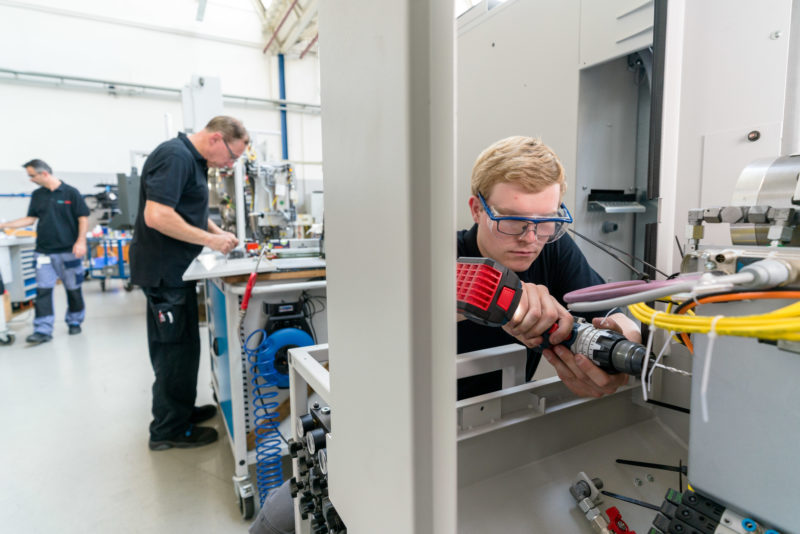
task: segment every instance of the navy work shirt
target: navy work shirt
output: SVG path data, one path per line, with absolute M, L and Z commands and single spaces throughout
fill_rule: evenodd
M 605 282 L 589 265 L 585 257 L 569 235 L 565 235 L 556 241 L 545 245 L 527 271 L 516 273 L 522 282 L 544 285 L 552 295 L 564 306 L 563 296 L 569 292 Z M 520 342 L 500 327 L 489 327 L 467 320 L 457 322 L 457 350 L 458 354 Z M 466 398 L 500 389 L 500 374 L 489 374 L 458 380 L 458 399 Z M 457 235 L 457 257 L 482 257 L 477 244 L 477 234 L 478 228 L 476 223 L 471 229 L 459 231 Z M 530 381 L 541 359 L 541 351 L 537 349 L 528 349 L 526 372 L 526 379 Z M 592 312 L 587 314 L 574 314 L 588 319 L 605 316 L 605 312 Z
M 78 237 L 78 217 L 89 216 L 89 210 L 83 198 L 77 189 L 61 181 L 60 186 L 53 191 L 44 187 L 40 187 L 33 192 L 26 216 L 38 218 L 36 244 L 36 252 L 47 254 L 53 254 L 71 252 Z
M 206 160 L 197 150 L 183 132 L 176 137 L 159 145 L 147 158 L 142 173 L 138 211 L 131 248 L 131 283 L 144 287 L 183 287 L 182 275 L 203 247 L 175 239 L 145 225 L 143 212 L 147 199 L 173 208 L 187 223 L 206 231 L 208 226 L 208 187 L 207 183 L 208 165 Z

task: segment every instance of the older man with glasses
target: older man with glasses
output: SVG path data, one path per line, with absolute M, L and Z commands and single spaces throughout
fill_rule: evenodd
M 471 179 L 472 191 L 469 204 L 474 224 L 472 228 L 458 232 L 457 249 L 459 256 L 492 258 L 518 274 L 523 283 L 524 292 L 514 318 L 501 329 L 482 326 L 469 321 L 460 321 L 458 325 L 458 352 L 462 353 L 517 342 L 528 347 L 527 380 L 532 377 L 542 355 L 551 363 L 566 386 L 578 395 L 598 397 L 613 392 L 626 382 L 627 375 L 608 375 L 584 356 L 575 354 L 559 343 L 569 336 L 574 320 L 563 304 L 563 296 L 573 290 L 604 283 L 565 231 L 573 219 L 562 200 L 566 187 L 564 170 L 556 154 L 538 139 L 516 136 L 498 141 L 481 153 L 474 165 Z M 605 313 L 585 315 L 599 327 L 615 329 L 636 342 L 641 338 L 637 325 L 623 313 L 615 313 L 604 319 Z M 480 376 L 458 381 L 458 399 L 485 393 L 494 389 L 488 377 Z M 559 328 L 549 336 L 552 348 L 539 351 L 544 335 L 556 322 Z
M 197 297 L 194 283 L 185 283 L 181 276 L 204 246 L 225 253 L 230 252 L 239 242 L 233 234 L 223 231 L 209 219 L 208 194 L 208 167 L 229 167 L 243 154 L 249 142 L 249 135 L 240 121 L 231 117 L 220 116 L 212 119 L 201 131 L 188 135 L 182 133 L 158 146 L 147 158 L 142 173 L 138 214 L 130 253 L 132 282 L 142 288 L 147 298 L 147 332 L 150 357 L 155 375 L 149 445 L 151 450 L 198 447 L 216 441 L 217 433 L 213 428 L 193 426 L 214 416 L 217 409 L 211 405 L 195 407 L 200 350 Z

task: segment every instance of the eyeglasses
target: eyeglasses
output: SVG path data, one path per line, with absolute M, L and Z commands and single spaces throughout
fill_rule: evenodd
M 507 216 L 498 216 L 493 213 L 482 194 L 477 194 L 487 215 L 494 222 L 499 233 L 507 235 L 520 237 L 526 235 L 531 229 L 539 242 L 551 243 L 562 237 L 566 231 L 566 225 L 572 223 L 574 220 L 563 202 L 554 216 L 533 217 Z
M 225 146 L 229 154 L 230 158 L 230 160 L 235 162 L 241 156 L 236 156 L 234 153 L 231 149 L 227 141 L 223 137 L 222 139 Z

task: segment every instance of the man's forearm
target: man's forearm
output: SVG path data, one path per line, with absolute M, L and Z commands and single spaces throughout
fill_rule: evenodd
M 9 228 L 20 228 L 33 225 L 37 221 L 36 217 L 27 216 L 18 219 L 6 222 L 0 223 L 0 229 Z
M 220 234 L 224 233 L 222 229 L 217 225 L 209 218 L 208 221 L 208 232 L 214 234 Z
M 88 229 L 88 216 L 82 216 L 78 218 L 78 233 L 76 243 L 85 242 Z
M 206 246 L 209 241 L 210 233 L 189 224 L 176 212 L 171 209 L 157 209 L 152 211 L 152 216 L 146 216 L 145 221 L 148 226 L 168 236 L 181 241 Z

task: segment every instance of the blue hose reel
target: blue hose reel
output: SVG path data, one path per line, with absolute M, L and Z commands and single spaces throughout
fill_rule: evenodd
M 290 348 L 313 345 L 314 341 L 307 332 L 294 328 L 284 328 L 275 331 L 268 335 L 265 330 L 259 329 L 250 334 L 245 341 L 244 347 L 251 373 L 251 389 L 256 449 L 256 474 L 260 503 L 263 504 L 270 489 L 278 488 L 283 482 L 280 451 L 282 438 L 278 428 L 280 423 L 276 410 L 279 404 L 273 400 L 278 394 L 277 388 L 289 387 L 287 352 Z M 257 334 L 261 336 L 259 344 L 254 348 L 250 348 L 250 341 Z

